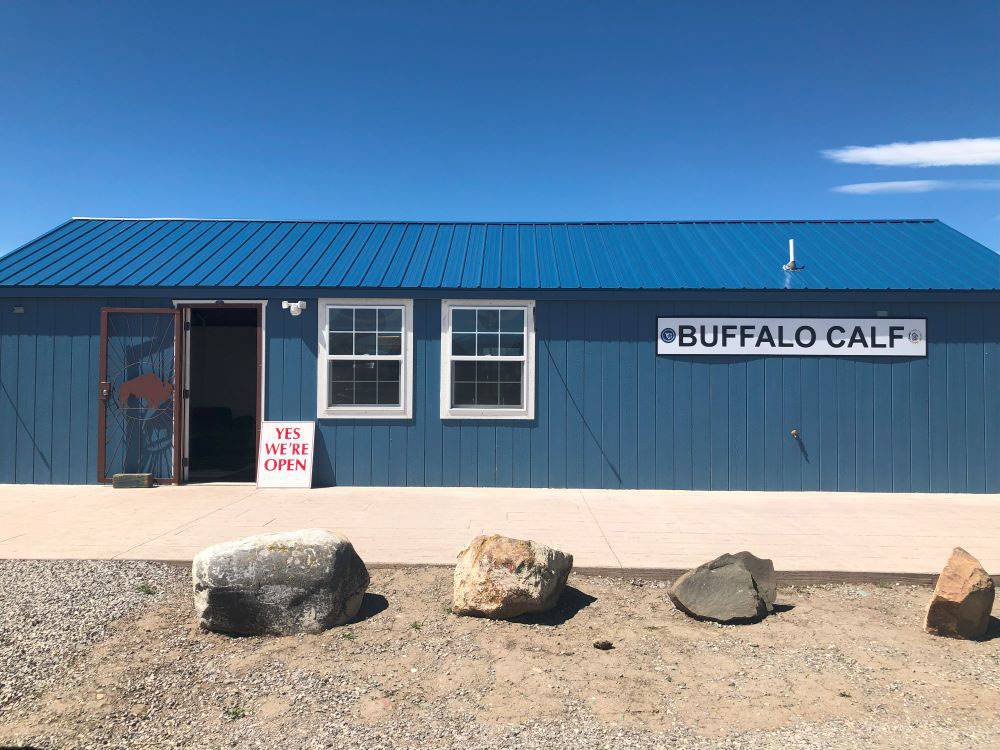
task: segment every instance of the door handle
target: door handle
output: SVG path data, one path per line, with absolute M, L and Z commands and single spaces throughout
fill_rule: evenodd
M 102 400 L 107 400 L 110 394 L 110 383 L 107 381 L 101 381 L 99 384 L 99 398 Z

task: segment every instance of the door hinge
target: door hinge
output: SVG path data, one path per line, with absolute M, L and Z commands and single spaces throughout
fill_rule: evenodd
M 190 331 L 191 329 L 191 322 L 189 321 L 185 321 L 184 324 L 184 331 Z
M 189 467 L 189 459 L 188 457 L 184 457 L 183 459 L 182 457 L 182 466 L 186 468 Z
M 188 389 L 184 389 L 183 392 L 183 398 L 185 399 L 189 399 L 190 397 L 190 390 Z

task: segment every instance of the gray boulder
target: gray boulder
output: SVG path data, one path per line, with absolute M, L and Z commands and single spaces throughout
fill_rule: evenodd
M 776 581 L 773 560 L 759 558 L 746 550 L 733 554 L 726 553 L 712 562 L 719 565 L 734 561 L 741 562 L 747 569 L 753 577 L 759 593 L 767 606 L 768 612 L 772 612 L 776 597 Z
M 776 592 L 773 564 L 771 560 L 757 558 L 747 551 L 734 554 L 725 554 L 686 573 L 676 580 L 668 594 L 677 608 L 694 618 L 725 623 L 758 621 L 773 610 Z
M 369 574 L 363 562 L 346 538 L 322 529 L 308 529 L 299 531 L 259 535 L 206 548 L 195 557 L 192 570 L 195 605 L 201 626 L 209 630 L 236 635 L 285 635 L 299 633 L 316 633 L 333 626 L 345 624 L 357 614 L 369 583 Z

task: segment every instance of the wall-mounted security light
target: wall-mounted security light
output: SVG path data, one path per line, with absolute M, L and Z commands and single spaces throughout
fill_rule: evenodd
M 292 302 L 285 300 L 287 301 L 282 301 L 282 308 L 289 310 L 290 314 L 294 317 L 301 315 L 301 313 L 307 306 L 306 301 L 301 300 Z

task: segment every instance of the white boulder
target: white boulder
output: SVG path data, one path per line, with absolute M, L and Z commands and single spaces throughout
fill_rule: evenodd
M 572 555 L 526 540 L 515 539 L 498 535 L 476 537 L 459 555 L 454 574 L 452 611 L 457 614 L 499 619 L 508 619 L 524 614 L 546 611 L 555 606 L 564 588 L 573 564 Z

